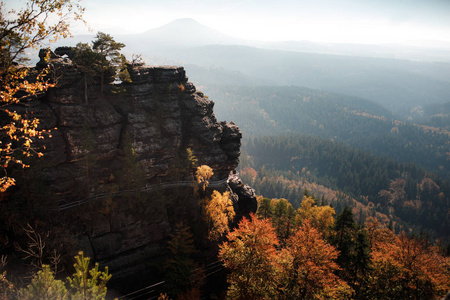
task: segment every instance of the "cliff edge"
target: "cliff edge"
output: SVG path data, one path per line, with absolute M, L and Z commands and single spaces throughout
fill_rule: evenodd
M 235 171 L 239 161 L 241 132 L 234 123 L 218 122 L 213 112 L 214 102 L 198 90 L 188 80 L 183 67 L 138 65 L 128 67 L 131 83 L 108 83 L 103 96 L 95 79 L 90 80 L 85 98 L 85 78 L 65 53 L 61 55 L 53 54 L 50 63 L 57 85 L 42 96 L 10 108 L 20 113 L 31 114 L 40 120 L 40 129 L 51 130 L 52 137 L 36 141 L 36 145 L 44 154 L 30 171 L 26 170 L 15 188 L 11 190 L 11 205 L 20 206 L 28 211 L 45 211 L 50 220 L 47 227 L 62 236 L 73 236 L 69 244 L 74 248 L 83 250 L 95 260 L 109 266 L 116 278 L 138 273 L 158 261 L 165 252 L 165 244 L 174 226 L 180 222 L 191 223 L 199 218 L 198 208 L 193 201 L 193 164 L 210 166 L 215 171 L 210 186 L 216 189 L 231 192 L 238 215 L 242 216 L 256 210 L 256 198 L 253 190 L 239 181 Z

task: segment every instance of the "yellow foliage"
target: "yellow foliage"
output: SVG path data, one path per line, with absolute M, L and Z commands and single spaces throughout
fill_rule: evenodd
M 196 175 L 196 179 L 198 184 L 202 184 L 203 190 L 205 190 L 209 183 L 209 179 L 214 175 L 213 169 L 206 165 L 201 165 L 201 166 L 197 168 Z
M 316 228 L 323 234 L 328 237 L 332 229 L 331 228 L 334 223 L 335 209 L 327 205 L 323 206 L 316 206 L 313 198 L 304 196 L 302 200 L 300 208 L 297 210 L 297 214 L 296 218 L 297 224 L 301 224 L 306 220 L 310 220 L 312 226 Z
M 7 109 L 8 105 L 16 104 L 25 99 L 38 96 L 49 88 L 54 86 L 56 82 L 50 82 L 48 76 L 50 68 L 46 68 L 41 71 L 34 71 L 20 64 L 28 61 L 23 54 L 26 50 L 31 48 L 38 49 L 44 41 L 49 39 L 52 41 L 70 36 L 69 24 L 70 20 L 79 20 L 83 21 L 81 16 L 85 9 L 79 5 L 79 0 L 28 0 L 26 7 L 18 11 L 12 10 L 4 12 L 4 3 L 0 1 L 0 80 L 1 84 L 0 93 L 0 111 L 9 116 L 9 120 L 0 129 L 0 133 L 6 137 L 0 144 L 0 166 L 3 170 L 4 175 L 0 182 L 0 193 L 15 183 L 13 179 L 8 177 L 6 169 L 11 162 L 27 167 L 22 161 L 16 159 L 16 155 L 20 153 L 26 156 L 36 153 L 32 146 L 33 138 L 41 138 L 46 131 L 38 130 L 39 120 L 31 115 L 21 114 Z M 37 154 L 42 157 L 42 152 Z M 48 60 L 50 52 L 46 58 Z M 29 81 L 30 77 L 34 79 Z
M 222 194 L 217 191 L 213 191 L 211 199 L 206 199 L 203 201 L 204 207 L 204 216 L 207 223 L 209 227 L 208 238 L 212 240 L 218 240 L 220 237 L 229 232 L 229 228 L 228 223 L 234 218 L 235 214 L 232 201 L 231 201 L 229 192 L 225 192 Z
M 0 192 L 5 192 L 10 186 L 15 185 L 15 180 L 12 178 L 4 176 L 5 177 L 0 178 Z

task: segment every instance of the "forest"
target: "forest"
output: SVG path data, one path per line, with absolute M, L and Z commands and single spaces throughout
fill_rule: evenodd
M 265 86 L 210 86 L 204 90 L 216 102 L 215 109 L 216 115 L 222 119 L 232 120 L 239 125 L 245 137 L 287 134 L 294 132 L 317 136 L 322 138 L 335 140 L 363 150 L 369 151 L 376 155 L 390 157 L 399 162 L 412 162 L 432 172 L 440 174 L 444 180 L 450 176 L 450 161 L 448 157 L 450 132 L 443 127 L 432 127 L 438 123 L 445 123 L 445 118 L 448 118 L 448 105 L 435 105 L 430 107 L 421 120 L 427 123 L 416 123 L 409 121 L 400 121 L 390 112 L 378 104 L 361 98 L 292 86 L 277 87 Z M 436 108 L 443 108 L 440 115 L 436 112 Z
M 93 133 L 85 124 L 77 124 L 81 142 L 73 159 L 82 172 L 72 191 L 73 202 L 63 203 L 60 196 L 41 178 L 46 166 L 38 159 L 44 155 L 36 146 L 41 139 L 51 136 L 51 131 L 41 130 L 39 118 L 31 113 L 19 114 L 14 107 L 32 108 L 35 100 L 56 86 L 59 79 L 47 63 L 53 54 L 47 48 L 41 51 L 43 69 L 26 67 L 25 51 L 44 45 L 44 41 L 70 36 L 69 20 L 83 20 L 84 9 L 77 0 L 29 0 L 22 10 L 5 12 L 0 1 L 0 115 L 0 209 L 0 299 L 99 300 L 116 297 L 120 299 L 413 299 L 435 299 L 444 297 L 450 290 L 450 186 L 448 105 L 444 103 L 416 107 L 401 119 L 380 105 L 364 99 L 294 86 L 207 86 L 204 91 L 214 99 L 218 117 L 236 121 L 244 135 L 239 169 L 242 180 L 232 183 L 249 191 L 252 211 L 245 211 L 243 202 L 231 187 L 231 177 L 221 178 L 219 188 L 213 185 L 214 169 L 198 161 L 193 149 L 180 147 L 177 153 L 157 154 L 172 162 L 165 168 L 149 160 L 144 167 L 155 168 L 155 182 L 149 183 L 136 152 L 136 147 L 124 130 L 124 139 L 117 147 L 114 159 L 106 160 L 116 170 L 107 174 L 99 164 Z M 70 72 L 79 77 L 80 107 L 107 105 L 107 97 L 117 100 L 124 91 L 115 81 L 131 83 L 130 72 L 135 64 L 142 65 L 138 54 L 129 61 L 120 51 L 126 45 L 99 31 L 93 41 L 64 49 L 73 52 Z M 349 78 L 360 79 L 356 73 L 382 62 L 384 71 L 390 70 L 390 60 L 355 58 L 310 54 L 284 53 L 241 46 L 208 46 L 197 50 L 200 55 L 211 51 L 236 65 L 246 58 L 232 53 L 248 53 L 280 68 L 266 76 L 273 80 L 281 73 L 297 84 L 301 80 L 321 87 L 318 72 L 326 76 L 328 87 L 342 87 Z M 222 127 L 202 115 L 178 115 L 178 94 L 186 93 L 199 112 L 212 109 L 212 104 L 186 82 L 176 82 L 174 88 L 163 81 L 161 99 L 175 98 L 171 108 L 180 119 L 199 118 L 206 129 L 216 132 L 206 136 L 224 144 Z M 361 89 L 360 94 L 399 97 L 397 107 L 413 96 L 412 105 L 424 100 L 412 91 L 416 82 L 432 92 L 437 83 L 434 77 L 423 80 L 422 73 L 405 82 L 404 95 L 387 85 L 382 93 Z M 405 62 L 398 62 L 397 72 L 377 72 L 363 79 L 381 85 L 392 79 L 406 79 Z M 445 82 L 429 97 L 438 98 L 449 93 L 450 86 Z M 262 66 L 259 62 L 249 61 L 248 67 L 259 73 Z M 341 77 L 339 73 L 343 66 L 357 71 Z M 235 145 L 239 145 L 242 133 L 235 127 Z M 104 261 L 116 264 L 116 274 L 110 272 Z M 162 78 L 154 75 L 145 85 L 150 86 Z M 287 70 L 293 57 L 300 67 Z M 111 182 L 107 190 L 96 190 L 105 181 Z M 309 61 L 314 62 L 310 69 L 299 68 Z M 142 122 L 143 131 L 151 131 L 148 122 Z M 68 170 L 58 169 L 52 175 L 56 177 Z M 200 152 L 208 152 L 208 147 L 200 143 Z M 236 151 L 220 153 L 229 156 L 240 154 Z M 237 176 L 233 167 L 224 170 Z M 47 22 L 48 18 L 57 20 L 53 26 Z M 130 267 L 124 273 L 117 265 Z M 130 113 L 127 120 L 140 117 Z M 376 103 L 389 103 L 383 97 Z M 146 108 L 158 115 L 158 109 Z
M 240 167 L 242 175 L 257 190 L 263 195 L 269 197 L 281 197 L 286 198 L 297 207 L 305 186 L 302 182 L 316 183 L 336 191 L 340 191 L 362 203 L 387 216 L 396 224 L 405 228 L 414 228 L 415 232 L 423 231 L 448 240 L 448 234 L 450 226 L 447 215 L 450 208 L 448 204 L 448 197 L 450 190 L 449 182 L 441 180 L 438 176 L 428 172 L 413 164 L 399 163 L 390 158 L 376 156 L 368 152 L 352 148 L 344 144 L 305 135 L 295 134 L 287 136 L 269 137 L 262 137 L 249 139 L 244 142 L 245 153 Z M 335 205 L 342 207 L 346 202 Z M 365 216 L 359 221 L 364 222 Z
M 356 225 L 351 208 L 346 207 L 335 217 L 335 210 L 327 205 L 320 204 L 319 199 L 306 195 L 297 211 L 284 199 L 259 198 L 258 214 L 243 219 L 235 230 L 227 235 L 227 240 L 220 247 L 219 257 L 229 271 L 227 276 L 229 285 L 227 294 L 230 299 L 410 299 L 435 298 L 445 294 L 448 289 L 448 258 L 443 257 L 438 246 L 432 246 L 424 239 L 409 236 L 403 232 L 397 235 L 391 230 L 374 219 L 368 219 L 364 225 Z

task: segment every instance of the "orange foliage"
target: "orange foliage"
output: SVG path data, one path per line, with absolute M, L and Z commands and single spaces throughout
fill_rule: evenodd
M 351 290 L 349 286 L 335 275 L 335 271 L 340 269 L 335 261 L 338 256 L 338 251 L 324 240 L 321 234 L 316 228 L 312 226 L 311 222 L 307 218 L 293 236 L 288 240 L 287 247 L 281 251 L 280 255 L 281 275 L 282 288 L 280 289 L 287 299 L 341 299 L 351 294 Z
M 227 235 L 228 241 L 224 242 L 220 247 L 219 258 L 230 272 L 227 278 L 230 285 L 228 295 L 230 299 L 268 299 L 275 294 L 275 286 L 274 277 L 276 273 L 276 258 L 277 252 L 275 247 L 279 244 L 274 229 L 268 220 L 261 220 L 251 213 L 250 219 L 244 218 L 240 221 L 237 229 Z
M 369 289 L 381 293 L 380 297 L 393 298 L 399 297 L 404 298 L 427 299 L 441 297 L 450 289 L 450 259 L 439 254 L 439 248 L 430 245 L 426 240 L 412 237 L 409 237 L 403 232 L 397 236 L 390 230 L 376 222 L 370 222 L 368 225 L 369 240 L 371 241 L 373 271 L 369 283 Z

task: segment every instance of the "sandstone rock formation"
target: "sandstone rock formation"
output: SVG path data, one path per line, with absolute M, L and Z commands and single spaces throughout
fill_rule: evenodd
M 241 132 L 234 123 L 218 122 L 213 112 L 214 102 L 200 92 L 189 82 L 183 67 L 155 66 L 141 66 L 129 67 L 132 83 L 109 84 L 104 97 L 100 97 L 98 84 L 93 80 L 88 88 L 89 102 L 85 105 L 83 76 L 72 63 L 70 48 L 62 48 L 52 53 L 50 64 L 58 84 L 43 96 L 13 108 L 22 113 L 32 114 L 40 119 L 41 129 L 51 130 L 52 137 L 36 141 L 45 156 L 40 161 L 39 177 L 51 191 L 55 200 L 51 207 L 56 210 L 61 207 L 71 208 L 57 213 L 63 214 L 64 221 L 57 226 L 65 227 L 64 222 L 72 223 L 66 230 L 77 233 L 77 244 L 96 260 L 109 265 L 116 278 L 141 271 L 153 260 L 164 253 L 164 245 L 174 225 L 186 218 L 197 218 L 197 212 L 190 212 L 194 207 L 187 202 L 190 185 L 157 191 L 163 197 L 155 196 L 156 187 L 149 195 L 150 189 L 120 196 L 126 182 L 130 182 L 131 187 L 137 186 L 136 172 L 128 174 L 133 166 L 124 164 L 126 148 L 132 147 L 142 186 L 152 186 L 192 180 L 192 167 L 186 167 L 186 149 L 191 148 L 199 164 L 208 164 L 214 171 L 213 181 L 224 180 L 221 189 L 240 190 L 234 196 L 237 208 L 244 208 L 240 216 L 256 209 L 256 199 L 252 188 L 242 189 L 242 182 L 234 175 L 231 186 L 226 185 L 228 176 L 239 164 Z M 77 205 L 82 200 L 87 203 Z

